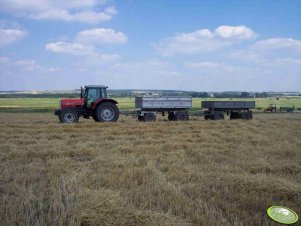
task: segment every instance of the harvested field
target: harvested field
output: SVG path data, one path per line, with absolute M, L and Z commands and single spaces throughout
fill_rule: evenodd
M 254 120 L 248 121 L 236 120 L 208 121 L 195 117 L 190 122 L 169 122 L 162 118 L 157 123 L 139 123 L 130 117 L 122 116 L 117 123 L 96 123 L 92 120 L 81 119 L 79 123 L 70 125 L 58 123 L 58 118 L 51 114 L 41 113 L 26 114 L 18 113 L 0 113 L 0 225 L 181 225 L 280 225 L 271 221 L 266 214 L 266 209 L 272 205 L 284 205 L 293 209 L 301 216 L 301 114 L 296 113 L 286 114 L 254 114 Z

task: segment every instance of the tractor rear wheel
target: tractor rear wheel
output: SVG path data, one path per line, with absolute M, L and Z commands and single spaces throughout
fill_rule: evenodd
M 62 111 L 59 117 L 60 121 L 60 122 L 65 123 L 73 123 L 78 122 L 79 116 L 78 112 L 76 110 L 69 108 L 70 109 L 66 109 L 62 110 Z
M 92 118 L 93 118 L 95 122 L 99 122 L 99 121 L 96 115 L 94 114 L 92 114 Z
M 95 118 L 96 118 L 98 122 L 115 122 L 118 120 L 119 116 L 119 110 L 115 104 L 110 102 L 103 102 L 105 103 L 101 103 L 97 108 L 95 114 Z

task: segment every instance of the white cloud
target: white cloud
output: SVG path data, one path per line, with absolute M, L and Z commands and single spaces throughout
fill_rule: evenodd
M 227 39 L 236 39 L 240 40 L 249 39 L 253 39 L 257 37 L 257 34 L 251 29 L 245 26 L 220 26 L 214 31 L 214 35 L 217 37 L 219 37 Z
M 6 57 L 0 57 L 0 64 L 5 64 L 9 62 L 9 59 Z
M 79 32 L 76 36 L 74 42 L 66 42 L 62 41 L 49 43 L 45 46 L 46 50 L 58 53 L 62 53 L 77 56 L 82 56 L 84 55 L 90 57 L 90 60 L 94 62 L 103 61 L 108 61 L 115 60 L 121 57 L 117 54 L 98 53 L 96 49 L 96 44 L 112 44 L 123 43 L 127 41 L 127 38 L 125 34 L 121 32 L 118 32 L 112 29 L 96 28 L 95 29 L 85 30 Z
M 96 44 L 107 43 L 125 43 L 127 40 L 127 38 L 125 34 L 121 32 L 116 32 L 116 31 L 112 29 L 96 28 L 95 29 L 85 30 L 82 31 L 77 34 L 75 39 L 77 42 L 86 43 L 92 43 Z
M 185 65 L 186 67 L 203 71 L 213 70 L 221 72 L 221 73 L 226 72 L 240 72 L 244 69 L 242 67 L 229 65 L 223 63 L 219 63 L 208 61 L 203 61 L 199 62 L 186 62 Z
M 189 62 L 185 63 L 186 66 L 190 68 L 218 68 L 222 66 L 223 66 L 223 64 L 207 61 L 203 61 L 205 62 Z
M 289 65 L 289 64 L 293 65 L 297 65 L 301 66 L 301 59 L 286 58 L 278 59 L 280 58 L 276 59 L 275 58 L 274 62 L 279 65 Z
M 183 42 L 193 42 L 198 41 L 203 38 L 213 38 L 213 35 L 211 31 L 207 29 L 202 29 L 191 33 L 184 33 L 180 34 L 175 37 L 174 36 L 175 40 Z
M 0 90 L 18 90 L 35 89 L 39 90 L 52 87 L 50 84 L 55 84 L 62 76 L 63 69 L 56 67 L 50 67 L 44 66 L 40 64 L 34 60 L 30 59 L 23 59 L 15 60 L 4 57 L 0 58 Z
M 71 8 L 69 9 L 76 8 L 91 8 L 95 6 L 102 5 L 107 1 L 105 0 L 69 0 L 63 0 L 65 1 L 59 0 L 49 0 L 46 2 L 51 2 L 55 7 L 66 8 Z
M 2 71 L 4 76 L 13 72 L 16 73 L 24 73 L 26 74 L 32 72 L 44 72 L 49 73 L 56 72 L 60 70 L 60 68 L 54 67 L 45 67 L 40 65 L 34 60 L 29 60 L 25 59 L 14 61 L 13 61 L 6 57 L 2 57 L 0 59 L 1 71 L 1 73 Z
M 142 71 L 146 68 L 153 68 L 153 70 L 160 71 L 168 69 L 171 69 L 172 65 L 169 62 L 156 59 L 151 59 L 146 61 L 140 62 L 133 62 L 121 63 L 117 63 L 111 67 L 115 69 L 119 69 L 124 70 L 122 69 L 129 70 L 142 70 Z
M 96 24 L 107 21 L 111 20 L 113 16 L 117 13 L 117 11 L 111 12 L 113 11 L 109 10 L 109 14 L 106 10 L 103 12 L 85 11 L 80 12 L 73 15 L 73 21 L 77 21 L 85 23 Z
M 287 38 L 272 38 L 270 39 L 258 41 L 252 45 L 246 48 L 233 51 L 232 53 L 228 53 L 227 56 L 231 58 L 246 61 L 253 62 L 270 63 L 275 60 L 279 61 L 281 59 L 285 61 L 285 59 L 301 59 L 301 41 L 299 40 Z
M 186 78 L 177 69 L 177 65 L 174 65 L 169 62 L 158 59 L 150 59 L 150 60 L 135 62 L 131 62 L 117 63 L 111 67 L 108 71 L 111 75 L 107 81 L 115 85 L 116 88 L 124 88 L 126 83 L 127 88 L 140 89 L 179 89 L 185 82 Z
M 98 58 L 102 61 L 110 61 L 120 59 L 120 55 L 116 54 L 98 54 Z
M 106 1 L 102 0 L 72 0 L 62 1 L 56 0 L 52 1 L 48 0 L 33 0 L 29 1 L 17 0 L 0 0 L 1 11 L 12 13 L 21 16 L 23 16 L 38 20 L 50 20 L 70 22 L 79 22 L 83 23 L 96 24 L 107 21 L 111 20 L 114 15 L 117 14 L 117 10 L 112 6 L 107 8 L 103 11 L 99 11 L 98 6 L 103 4 Z
M 31 60 L 20 60 L 15 62 L 14 61 L 14 65 L 24 70 L 25 71 L 32 71 L 41 70 L 44 68 L 42 67 L 35 62 L 37 61 Z
M 226 45 L 224 43 L 218 40 L 214 40 L 212 37 L 213 35 L 210 31 L 206 29 L 202 29 L 191 33 L 185 33 L 179 34 L 175 36 L 163 39 L 159 44 L 155 45 L 156 48 L 159 53 L 164 56 L 172 56 L 181 53 L 189 54 L 193 53 L 202 52 L 209 52 L 219 48 Z
M 55 42 L 51 43 L 48 43 L 45 48 L 50 51 L 58 53 L 64 53 L 74 55 L 90 55 L 94 54 L 94 47 L 90 45 L 85 45 L 78 43 L 59 42 Z
M 108 14 L 113 15 L 117 14 L 117 9 L 116 11 L 115 7 L 111 6 L 112 7 L 108 7 L 103 11 Z
M 29 11 L 31 12 L 35 12 L 49 9 L 51 6 L 51 1 L 39 0 L 24 1 L 22 0 L 0 0 L 1 10 L 1 11 L 13 13 L 17 14 L 18 13 L 24 13 Z
M 90 9 L 96 6 L 102 5 L 107 1 L 103 0 L 63 0 L 65 1 L 59 0 L 32 0 L 28 1 L 20 0 L 0 0 L 1 10 L 1 11 L 15 13 L 25 13 L 40 12 L 50 10 L 54 8 L 69 9 L 78 9 L 85 8 Z
M 256 42 L 252 47 L 251 45 L 251 49 L 255 51 L 267 51 L 271 50 L 288 49 L 297 51 L 301 52 L 301 41 L 289 38 L 270 38 L 272 39 L 268 39 Z
M 92 45 L 86 45 L 79 43 L 58 42 L 52 42 L 54 43 L 49 43 L 45 46 L 46 50 L 51 51 L 56 53 L 60 53 L 72 55 L 77 56 L 83 56 L 88 57 L 87 59 L 93 63 L 96 62 L 110 61 L 119 59 L 121 57 L 117 54 L 104 54 L 96 52 L 95 47 Z
M 63 9 L 56 8 L 50 10 L 38 13 L 33 13 L 29 14 L 29 17 L 38 20 L 59 20 L 68 21 L 72 21 L 74 18 L 67 10 Z
M 53 20 L 71 22 L 79 22 L 92 24 L 96 24 L 107 21 L 111 20 L 113 15 L 116 13 L 111 10 L 108 11 L 111 13 L 103 12 L 96 12 L 88 10 L 83 11 L 74 13 L 70 13 L 68 10 L 65 9 L 55 8 L 44 12 L 36 13 L 29 14 L 29 17 L 38 20 Z
M 212 32 L 208 29 L 202 29 L 189 33 L 183 33 L 170 37 L 163 39 L 160 43 L 155 46 L 159 53 L 165 56 L 170 56 L 182 53 L 189 54 L 201 52 L 205 53 L 213 51 L 233 44 L 239 42 L 243 40 L 253 39 L 258 36 L 249 28 L 245 26 L 221 26 L 217 28 Z
M 16 41 L 21 39 L 25 37 L 27 34 L 27 32 L 19 29 L 10 29 L 0 28 L 0 45 L 4 45 L 9 44 Z

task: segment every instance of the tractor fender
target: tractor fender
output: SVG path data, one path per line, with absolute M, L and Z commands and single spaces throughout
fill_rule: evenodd
M 97 109 L 97 107 L 101 104 L 105 102 L 110 102 L 116 105 L 118 104 L 118 102 L 112 99 L 101 99 L 97 100 L 96 102 L 94 102 L 93 106 L 93 110 Z

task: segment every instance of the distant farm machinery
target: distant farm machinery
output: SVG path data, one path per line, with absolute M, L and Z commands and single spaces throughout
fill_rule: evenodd
M 277 107 L 276 104 L 269 104 L 269 106 L 263 110 L 265 111 L 263 112 L 278 112 L 276 111 L 285 112 L 293 112 L 295 110 L 295 106 L 294 105 L 292 106 L 279 107 L 277 111 Z
M 276 104 L 269 104 L 269 106 L 263 110 L 265 111 L 263 112 L 276 112 L 277 110 L 277 108 Z
M 280 109 L 281 113 L 282 111 L 287 112 L 293 112 L 295 110 L 295 106 L 294 105 L 291 107 L 280 107 L 279 111 Z

